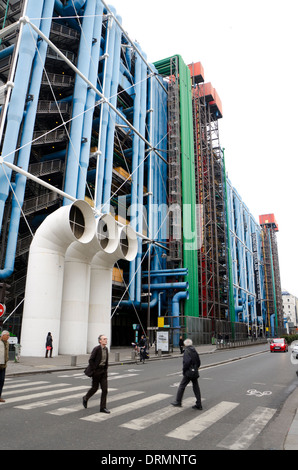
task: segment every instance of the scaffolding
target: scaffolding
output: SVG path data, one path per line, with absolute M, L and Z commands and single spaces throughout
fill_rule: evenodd
M 181 166 L 180 157 L 181 151 L 180 138 L 180 108 L 178 72 L 178 61 L 177 57 L 170 58 L 170 74 L 168 88 L 168 127 L 169 131 L 168 150 L 168 186 L 169 202 L 171 209 L 169 216 L 169 264 L 174 268 L 178 268 L 182 266 L 183 256 L 182 236 L 181 231 L 181 211 L 182 205 L 181 182 Z
M 260 224 L 262 228 L 262 244 L 264 264 L 265 284 L 267 315 L 267 319 L 268 325 L 271 325 L 271 332 L 272 336 L 278 336 L 284 333 L 283 312 L 282 292 L 281 287 L 279 262 L 277 241 L 276 234 L 279 230 L 273 214 L 260 216 Z
M 202 316 L 216 320 L 224 320 L 228 318 L 229 293 L 228 288 L 228 270 L 226 232 L 226 217 L 223 157 L 219 142 L 218 119 L 221 115 L 214 101 L 209 95 L 208 88 L 205 83 L 199 84 L 200 80 L 193 74 L 194 67 L 190 65 L 193 87 L 193 119 L 195 142 L 196 182 L 197 208 L 198 213 L 197 220 L 198 247 L 199 287 L 200 311 Z

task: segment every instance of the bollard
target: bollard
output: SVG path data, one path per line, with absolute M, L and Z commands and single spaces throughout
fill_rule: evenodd
M 71 366 L 76 366 L 77 362 L 77 356 L 73 356 L 72 354 L 71 359 Z
M 160 349 L 158 349 L 158 357 L 161 357 L 162 355 L 162 350 Z
M 115 362 L 120 362 L 120 354 L 121 353 L 117 352 L 115 354 Z

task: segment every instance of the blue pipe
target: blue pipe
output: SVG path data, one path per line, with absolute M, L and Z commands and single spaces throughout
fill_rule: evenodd
M 77 199 L 84 199 L 86 190 L 87 171 L 89 162 L 90 148 L 94 107 L 96 96 L 95 91 L 91 89 L 88 89 L 84 117 L 82 137 L 86 138 L 86 142 L 81 145 L 79 174 L 78 178 Z M 102 23 L 103 7 L 101 0 L 97 0 L 96 5 L 93 36 L 93 42 L 89 72 L 89 81 L 96 87 L 98 72 L 98 66 L 100 50 Z
M 157 270 L 152 270 L 150 271 L 150 275 L 159 275 L 170 274 L 175 275 L 188 274 L 188 268 L 178 268 L 174 269 L 166 269 L 155 271 Z M 144 275 L 148 275 L 149 274 L 148 271 L 144 271 L 143 273 Z
M 109 117 L 109 106 L 105 101 L 101 106 L 101 125 L 99 130 L 100 134 L 100 140 L 98 149 L 100 153 L 98 165 L 98 173 L 96 183 L 96 189 L 95 200 L 97 209 L 101 210 L 103 199 L 103 187 L 105 168 L 105 158 L 107 137 L 107 133 Z M 110 16 L 107 23 L 106 38 L 106 50 L 107 58 L 105 61 L 105 69 L 104 73 L 105 77 L 104 82 L 104 88 L 103 93 L 105 98 L 109 99 L 111 92 L 112 75 L 114 55 L 114 42 L 116 30 L 116 24 Z
M 7 122 L 2 151 L 2 155 L 7 161 L 13 164 L 19 135 L 20 127 L 23 118 L 29 80 L 34 56 L 36 50 L 37 34 L 31 29 L 30 25 L 25 24 L 23 30 L 19 53 L 18 62 L 14 80 L 14 87 L 12 91 L 7 117 Z M 2 167 L 0 169 L 0 232 L 2 226 L 5 203 L 8 197 L 12 170 L 5 167 L 5 174 Z M 38 2 L 38 4 L 33 0 L 29 1 L 26 14 L 29 18 L 41 18 L 42 12 L 43 2 Z M 38 28 L 41 21 L 37 19 L 32 21 Z
M 55 0 L 55 6 L 54 8 L 55 10 L 61 18 L 61 21 L 59 18 L 59 23 L 63 22 L 63 23 L 68 25 L 74 29 L 78 31 L 80 31 L 80 26 L 75 18 L 67 18 L 63 21 L 63 17 L 69 16 L 72 17 L 75 15 L 75 11 L 72 9 L 69 13 L 68 15 L 66 11 L 65 12 L 64 6 L 61 1 L 62 0 Z
M 132 153 L 132 165 L 131 188 L 131 205 L 130 222 L 133 229 L 137 230 L 138 222 L 137 218 L 138 202 L 138 179 L 139 175 L 138 171 L 138 167 L 140 159 L 139 150 L 139 137 L 135 132 L 133 136 Z M 135 93 L 134 104 L 133 127 L 140 133 L 140 122 L 141 100 L 141 80 L 142 76 L 141 59 L 137 53 L 135 56 L 135 65 L 134 88 Z M 129 272 L 129 295 L 131 300 L 136 300 L 136 281 L 135 277 L 136 271 L 136 260 L 130 261 Z M 142 241 L 138 239 L 139 245 Z M 138 246 L 138 253 L 140 249 L 140 245 Z
M 176 273 L 167 272 L 166 274 L 162 269 L 160 273 L 155 273 L 155 274 L 150 273 L 150 277 L 173 277 L 186 276 L 189 274 L 186 272 Z M 143 278 L 148 277 L 148 274 L 143 273 L 142 276 Z
M 166 283 L 150 284 L 150 289 L 154 290 L 173 289 L 188 289 L 189 285 L 189 283 L 187 282 L 176 282 L 171 283 Z M 144 284 L 143 286 L 144 290 L 147 290 L 148 288 L 148 284 Z
M 56 152 L 50 154 L 44 155 L 42 156 L 41 161 L 46 161 L 53 160 L 57 159 L 64 160 L 66 155 L 66 149 L 63 149 Z
M 81 145 L 82 141 L 82 132 L 84 117 L 84 113 L 87 94 L 87 83 L 81 77 L 77 75 L 75 80 L 75 84 L 73 96 L 73 110 L 68 152 L 65 179 L 64 192 L 76 198 L 79 167 Z M 95 5 L 94 0 L 86 0 L 86 6 L 82 23 L 82 30 L 80 42 L 77 67 L 84 76 L 88 78 L 92 45 L 94 23 Z M 71 202 L 68 198 L 64 198 L 63 204 L 68 206 Z M 64 11 L 67 11 L 65 6 Z
M 180 317 L 180 300 L 188 300 L 189 298 L 189 292 L 187 291 L 181 291 L 177 293 L 173 296 L 172 303 L 172 311 L 171 315 L 173 318 L 173 322 L 172 324 L 173 328 L 177 328 L 177 331 L 173 330 L 173 344 L 176 348 L 179 344 L 179 339 Z
M 30 143 L 32 138 L 41 78 L 43 70 L 43 63 L 40 62 L 45 59 L 47 46 L 42 41 L 37 45 L 41 55 L 41 59 L 35 52 L 35 45 L 37 44 L 32 42 L 32 33 L 36 42 L 37 35 L 30 31 L 30 26 L 26 25 L 23 31 L 23 35 L 20 47 L 20 53 L 14 81 L 15 85 L 12 94 L 7 117 L 7 124 L 2 153 L 3 156 L 8 155 L 7 160 L 13 163 L 21 122 L 24 115 L 24 120 L 21 143 L 21 149 L 18 156 L 18 165 L 26 170 L 28 169 L 31 147 Z M 17 172 L 14 185 L 14 193 L 12 201 L 12 207 L 5 258 L 4 268 L 0 270 L 0 279 L 4 279 L 8 277 L 13 273 L 15 258 L 21 212 L 21 208 L 23 204 L 26 182 L 26 178 Z M 9 193 L 9 182 L 11 179 L 11 170 L 6 169 L 7 179 L 1 167 L 0 170 L 0 232 L 2 224 L 5 203 Z M 23 85 L 29 82 L 32 64 L 34 54 L 35 58 L 32 70 L 32 77 L 29 90 L 29 94 L 34 95 L 35 99 L 28 103 L 28 107 L 25 114 L 24 109 L 27 91 L 27 86 Z M 28 5 L 26 15 L 30 17 L 34 15 L 41 17 L 43 9 L 43 2 L 39 3 L 40 10 L 36 11 L 33 6 L 33 0 Z M 53 10 L 53 0 L 44 7 L 46 12 L 45 17 L 52 14 Z M 48 21 L 42 21 L 41 26 L 44 30 L 45 34 L 49 27 Z M 39 28 L 39 22 L 33 21 Z M 38 72 L 40 76 L 39 80 Z
M 131 307 L 133 306 L 142 309 L 147 309 L 148 307 L 148 303 L 145 302 L 143 303 L 131 300 L 122 300 L 121 303 L 121 307 Z M 150 308 L 154 308 L 158 303 L 158 292 L 157 290 L 153 292 L 151 301 L 150 302 Z
M 13 45 L 10 46 L 0 51 L 0 60 L 1 60 L 9 56 L 10 55 L 12 55 L 15 47 L 14 43 Z
M 112 182 L 114 149 L 116 114 L 110 107 L 109 114 L 109 122 L 107 132 L 107 146 L 105 156 L 104 184 L 103 189 L 103 202 L 102 213 L 110 213 L 110 203 Z M 110 102 L 114 108 L 117 106 L 117 100 L 120 70 L 121 44 L 121 31 L 117 24 L 115 27 L 115 32 L 114 55 L 112 75 L 110 94 Z M 120 16 L 116 15 L 117 19 L 121 25 L 122 20 Z
M 138 209 L 137 230 L 139 233 L 143 233 L 143 224 L 144 180 L 144 168 L 145 148 L 145 144 L 143 140 L 139 138 L 139 158 L 138 179 L 137 183 L 138 197 L 138 203 L 139 211 Z M 145 138 L 146 128 L 147 104 L 147 67 L 144 61 L 141 62 L 141 88 L 140 111 L 139 131 Z M 136 259 L 136 300 L 140 302 L 141 298 L 142 258 L 142 253 L 143 249 L 142 245 L 142 241 L 139 237 L 138 244 L 138 251 Z M 147 59 L 146 55 L 143 54 L 144 58 Z
M 148 192 L 147 203 L 147 210 L 148 218 L 147 216 L 148 230 L 148 237 L 150 238 L 152 237 L 153 223 L 153 217 L 152 196 L 153 198 L 152 191 L 153 176 L 152 155 L 152 151 L 150 151 L 147 160 L 147 188 Z M 150 76 L 148 83 L 148 124 L 149 142 L 153 142 L 153 114 L 152 110 L 153 102 L 153 85 L 154 77 Z M 151 255 L 150 251 L 148 255 Z
M 180 314 L 180 308 L 179 306 L 180 300 L 187 299 L 189 299 L 189 291 L 180 291 L 173 296 L 172 301 L 172 316 L 179 316 Z
M 65 6 L 64 4 L 63 11 L 64 15 L 62 16 L 73 16 L 74 14 L 78 14 L 81 12 L 80 11 L 88 0 L 67 0 Z M 94 3 L 94 0 L 91 1 Z

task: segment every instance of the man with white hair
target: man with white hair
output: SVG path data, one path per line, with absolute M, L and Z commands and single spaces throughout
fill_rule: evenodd
M 0 336 L 0 403 L 4 403 L 6 401 L 5 400 L 1 398 L 3 386 L 4 386 L 6 368 L 9 357 L 9 348 L 8 339 L 10 335 L 9 331 L 3 330 Z
M 196 404 L 191 408 L 195 409 L 202 410 L 201 395 L 198 380 L 199 375 L 198 370 L 201 364 L 199 355 L 194 347 L 191 339 L 186 339 L 184 342 L 185 349 L 183 357 L 183 377 L 180 384 L 177 392 L 176 401 L 171 404 L 178 407 L 182 406 L 182 400 L 185 389 L 189 382 L 192 381 L 193 391 L 195 395 L 196 399 Z

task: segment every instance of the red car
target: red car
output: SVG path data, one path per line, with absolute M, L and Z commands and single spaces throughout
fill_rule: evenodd
M 288 352 L 288 345 L 285 340 L 284 338 L 274 338 L 276 339 L 272 339 L 270 345 L 270 352 L 279 351 Z

